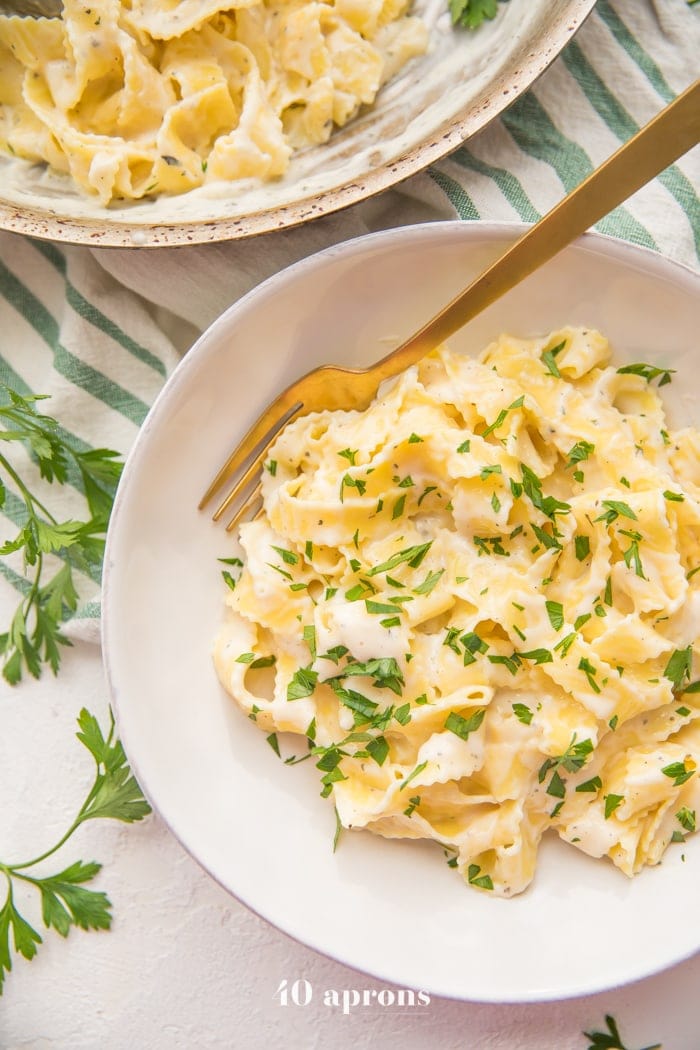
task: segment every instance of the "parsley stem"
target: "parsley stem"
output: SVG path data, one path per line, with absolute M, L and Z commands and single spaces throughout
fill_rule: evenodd
M 67 831 L 53 847 L 29 861 L 12 865 L 4 865 L 0 862 L 0 868 L 6 872 L 17 873 L 19 878 L 28 878 L 20 874 L 21 869 L 31 867 L 53 855 L 72 835 L 83 822 L 90 817 L 85 816 L 87 810 L 92 802 L 100 784 L 101 777 L 96 758 L 97 773 L 93 784 L 77 815 Z M 115 730 L 115 725 L 113 713 L 110 708 L 110 726 L 108 734 L 105 740 L 105 748 L 111 747 Z
M 37 508 L 41 511 L 52 524 L 57 524 L 56 520 L 41 501 L 31 494 L 19 475 L 4 455 L 0 454 L 0 463 L 8 474 L 13 480 L 19 489 L 26 504 L 30 512 Z
M 70 837 L 82 822 L 81 816 L 79 814 L 67 831 L 53 847 L 29 861 L 10 865 L 6 865 L 0 862 L 0 870 L 4 871 L 6 875 L 10 873 L 26 880 L 30 878 L 21 874 L 22 869 L 31 867 L 47 858 L 57 852 L 60 848 Z M 84 807 L 83 805 L 80 812 L 82 814 Z

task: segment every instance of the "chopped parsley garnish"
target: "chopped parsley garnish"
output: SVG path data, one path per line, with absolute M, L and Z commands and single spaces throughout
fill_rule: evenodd
M 587 658 L 581 658 L 578 667 L 578 669 L 584 672 L 591 688 L 598 694 L 601 692 L 601 688 L 595 679 L 595 675 L 597 674 L 597 670 Z
M 432 545 L 432 541 L 429 542 L 407 548 L 397 553 L 381 564 L 373 567 L 369 570 L 368 575 L 371 576 L 390 571 L 400 564 L 406 563 L 412 568 L 418 568 L 428 551 Z
M 639 549 L 639 544 L 643 538 L 640 533 L 633 530 L 625 530 L 621 529 L 619 534 L 625 536 L 630 539 L 630 546 L 622 552 L 624 561 L 629 569 L 634 563 L 634 570 L 636 575 L 642 579 L 646 579 L 643 570 Z
M 379 705 L 355 690 L 343 688 L 337 679 L 331 679 L 328 683 L 341 703 L 353 712 L 356 725 L 363 725 L 372 721 L 376 714 Z
M 515 409 L 522 407 L 524 403 L 524 395 L 522 395 L 514 401 L 505 409 L 501 410 L 496 418 L 482 433 L 480 437 L 486 437 L 502 426 L 506 419 L 509 412 Z
M 417 807 L 420 805 L 421 799 L 422 798 L 418 795 L 409 798 L 409 806 L 403 811 L 404 815 L 410 818 Z
M 479 865 L 474 863 L 469 865 L 467 874 L 469 884 L 476 886 L 483 889 L 493 890 L 493 882 L 489 874 L 480 875 L 481 869 Z
M 571 632 L 563 637 L 554 647 L 554 651 L 560 652 L 562 658 L 565 657 L 571 647 L 577 638 L 577 632 Z
M 397 610 L 397 606 L 375 601 L 369 599 L 365 599 L 365 606 L 368 613 L 375 615 L 395 614 Z
M 676 691 L 682 690 L 683 682 L 690 678 L 692 662 L 692 647 L 690 644 L 687 648 L 680 650 L 675 650 L 669 659 L 664 672 L 664 676 L 671 681 Z
M 278 738 L 276 733 L 270 733 L 266 738 L 267 743 L 269 744 L 278 757 L 282 757 L 281 756 L 279 745 Z
M 602 779 L 598 776 L 594 776 L 594 777 L 576 786 L 575 791 L 581 793 L 594 793 L 602 787 Z
M 445 571 L 444 568 L 433 572 L 429 572 L 425 580 L 413 590 L 413 594 L 418 594 L 425 595 L 430 594 L 437 584 Z
M 499 0 L 449 0 L 449 8 L 453 24 L 472 30 L 479 28 L 485 20 L 491 20 L 497 16 Z M 689 4 L 696 0 L 688 0 Z M 501 3 L 507 0 L 500 0 Z
M 298 555 L 290 550 L 271 545 L 273 550 L 277 552 L 285 563 L 290 565 L 294 565 L 298 563 L 299 559 Z
M 550 600 L 547 600 L 545 604 L 547 613 L 551 624 L 554 630 L 558 631 L 563 627 L 564 623 L 563 605 L 559 602 Z
M 391 657 L 383 657 L 360 661 L 351 659 L 336 676 L 326 681 L 328 683 L 352 676 L 366 676 L 372 678 L 372 685 L 378 688 L 387 688 L 401 697 L 404 680 L 402 672 L 395 658 Z
M 381 767 L 389 754 L 389 746 L 384 736 L 379 736 L 372 739 L 367 745 L 366 749 L 372 759 Z
M 541 357 L 547 371 L 556 378 L 561 378 L 561 374 L 555 360 L 559 353 L 565 348 L 566 340 L 563 340 L 553 348 L 544 351 Z
M 623 1044 L 619 1030 L 614 1018 L 610 1015 L 606 1015 L 605 1020 L 607 1028 L 607 1032 L 594 1031 L 590 1032 L 583 1032 L 584 1036 L 592 1042 L 586 1050 L 632 1050 Z M 662 1050 L 662 1044 L 658 1043 L 651 1046 L 646 1046 L 640 1050 Z
M 470 734 L 479 728 L 483 720 L 485 713 L 485 709 L 479 709 L 466 719 L 458 713 L 453 711 L 447 717 L 444 728 L 452 732 L 463 740 L 467 740 Z
M 611 793 L 604 797 L 604 813 L 605 819 L 608 819 L 613 813 L 624 801 L 624 796 Z
M 470 452 L 470 439 L 468 439 L 458 446 L 457 451 L 459 453 L 466 453 Z
M 415 767 L 412 771 L 399 785 L 399 790 L 404 790 L 410 782 L 418 776 L 427 766 L 427 761 L 424 761 Z
M 587 441 L 583 440 L 576 443 L 569 451 L 566 467 L 572 466 L 588 459 L 591 454 L 595 451 L 595 445 Z
M 554 797 L 563 798 L 565 794 L 565 783 L 558 772 L 560 768 L 571 773 L 577 772 L 582 767 L 593 750 L 593 742 L 588 738 L 577 742 L 575 733 L 563 754 L 546 759 L 538 771 L 538 783 L 543 783 L 549 772 L 553 772 L 547 787 L 546 792 Z
M 590 541 L 589 537 L 584 535 L 582 536 L 576 535 L 574 541 L 575 549 L 575 553 L 577 560 L 582 561 L 588 557 L 590 553 Z
M 426 486 L 418 500 L 416 505 L 420 507 L 424 499 L 432 492 L 437 491 L 437 486 L 433 485 L 429 485 L 431 486 Z
M 486 480 L 490 476 L 494 474 L 502 474 L 502 468 L 500 464 L 491 464 L 485 466 L 480 470 L 480 474 L 479 476 L 481 480 Z
M 622 516 L 633 520 L 637 520 L 637 514 L 630 508 L 628 504 L 622 501 L 610 500 L 603 500 L 602 505 L 605 509 L 604 513 L 594 520 L 597 521 L 605 521 L 607 525 L 615 521 L 618 517 Z
M 411 712 L 409 703 L 406 703 L 395 709 L 393 716 L 398 723 L 403 726 L 407 725 L 411 720 Z
M 691 810 L 686 807 L 682 807 L 675 815 L 682 827 L 689 832 L 696 832 L 696 814 L 694 810 Z
M 366 483 L 360 479 L 357 479 L 346 473 L 341 480 L 339 499 L 342 504 L 344 501 L 344 488 L 356 488 L 361 497 L 366 491 Z
M 538 648 L 528 651 L 519 651 L 518 656 L 522 659 L 532 660 L 536 664 L 541 664 L 548 663 L 553 661 L 552 653 L 548 650 L 544 648 Z
M 695 769 L 688 769 L 685 762 L 679 762 L 672 763 L 661 769 L 662 773 L 674 781 L 674 786 L 680 786 L 690 779 L 694 775 Z
M 348 461 L 350 465 L 356 465 L 356 457 L 359 451 L 358 449 L 352 450 L 346 447 L 346 449 L 339 451 L 338 455 L 344 458 Z
M 526 725 L 530 725 L 533 717 L 533 712 L 528 706 L 522 703 L 517 702 L 512 704 L 512 709 L 514 714 L 520 722 Z
M 500 536 L 492 537 L 485 537 L 473 536 L 473 541 L 479 552 L 479 556 L 492 554 L 498 556 L 509 557 L 511 553 L 503 547 L 502 539 Z M 491 549 L 488 548 L 491 544 Z
M 495 654 L 488 654 L 488 660 L 493 664 L 504 665 L 514 677 L 517 673 L 520 664 L 520 660 L 517 654 L 514 653 L 510 656 Z
M 554 496 L 544 496 L 541 479 L 526 465 L 521 463 L 522 483 L 523 490 L 534 506 L 554 522 L 556 514 L 566 514 L 571 512 L 570 504 L 557 500 Z
M 291 701 L 304 698 L 312 694 L 317 683 L 318 673 L 308 667 L 304 668 L 299 668 L 294 674 L 287 687 L 287 700 Z
M 536 537 L 545 548 L 550 549 L 563 549 L 561 544 L 557 538 L 549 533 L 543 528 L 531 521 L 530 526 Z
M 392 520 L 395 520 L 401 516 L 404 512 L 406 498 L 406 494 L 402 494 L 396 501 L 393 507 L 392 512 Z
M 276 663 L 276 656 L 272 655 L 264 657 L 257 657 L 253 652 L 246 652 L 238 656 L 235 661 L 236 662 L 249 665 L 250 669 L 260 669 L 272 666 Z
M 671 382 L 671 375 L 676 371 L 673 369 L 666 369 L 643 363 L 636 363 L 616 369 L 618 374 L 632 374 L 640 376 L 648 382 L 650 382 L 659 377 L 659 387 L 663 386 Z

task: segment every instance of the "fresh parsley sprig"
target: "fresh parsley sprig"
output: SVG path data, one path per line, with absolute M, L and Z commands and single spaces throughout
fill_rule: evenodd
M 5 454 L 0 453 L 0 509 L 6 504 L 10 489 L 22 504 L 17 512 L 21 523 L 15 536 L 0 546 L 0 557 L 22 552 L 25 573 L 24 592 L 6 632 L 0 634 L 0 654 L 3 658 L 2 676 L 12 685 L 17 684 L 25 671 L 38 678 L 43 666 L 48 665 L 55 674 L 60 666 L 60 647 L 72 644 L 61 630 L 61 623 L 77 608 L 78 597 L 74 576 L 74 569 L 100 571 L 104 548 L 106 529 L 122 467 L 118 453 L 104 448 L 86 451 L 75 450 L 62 436 L 56 420 L 37 411 L 36 404 L 44 395 L 22 396 L 8 386 L 0 386 L 0 442 L 24 444 L 37 463 L 41 477 L 50 483 L 65 484 L 72 472 L 81 480 L 89 513 L 84 520 L 59 520 L 29 487 L 19 471 Z M 52 574 L 48 574 L 46 555 L 57 555 L 64 563 Z
M 629 1050 L 622 1041 L 616 1021 L 611 1015 L 606 1015 L 605 1018 L 607 1032 L 596 1031 L 583 1033 L 585 1037 L 591 1041 L 587 1050 Z M 642 1050 L 662 1050 L 662 1044 L 657 1043 L 646 1047 L 640 1049 Z
M 484 21 L 491 20 L 496 17 L 499 2 L 507 2 L 507 0 L 449 0 L 449 7 L 453 24 L 463 26 L 470 29 L 475 29 L 482 25 Z
M 43 939 L 35 928 L 21 915 L 15 901 L 14 892 L 17 882 L 33 886 L 40 894 L 43 924 L 48 929 L 54 928 L 64 938 L 73 925 L 83 929 L 109 929 L 111 924 L 111 903 L 105 893 L 86 888 L 84 884 L 91 881 L 101 869 L 100 863 L 77 861 L 53 875 L 41 876 L 29 874 L 30 870 L 56 853 L 82 824 L 91 819 L 108 818 L 130 823 L 143 819 L 151 810 L 129 768 L 121 743 L 115 739 L 115 726 L 111 713 L 108 735 L 104 736 L 96 718 L 83 708 L 78 718 L 79 732 L 75 735 L 90 752 L 95 762 L 96 770 L 94 781 L 80 810 L 68 829 L 54 846 L 30 860 L 19 863 L 0 863 L 0 874 L 4 875 L 7 885 L 7 895 L 0 912 L 0 996 L 2 992 L 5 973 L 12 970 L 12 943 L 15 952 L 31 961 Z

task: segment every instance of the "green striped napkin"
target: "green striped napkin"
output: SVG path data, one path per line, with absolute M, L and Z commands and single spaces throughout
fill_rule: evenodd
M 700 51 L 700 9 L 682 0 L 599 0 L 592 16 L 547 73 L 497 121 L 445 160 L 382 196 L 303 227 L 240 243 L 157 250 L 97 250 L 48 244 L 0 233 L 0 380 L 19 391 L 51 394 L 45 410 L 57 418 L 77 449 L 108 446 L 126 454 L 159 388 L 193 338 L 228 305 L 267 276 L 294 261 L 338 241 L 389 226 L 447 218 L 534 221 L 697 76 Z M 658 251 L 695 268 L 700 257 L 700 153 L 697 149 L 599 224 L 602 231 Z M 80 604 L 65 632 L 74 639 L 98 639 L 99 575 L 78 577 Z M 59 514 L 82 516 L 83 507 L 78 481 L 48 493 L 28 459 L 16 463 Z M 19 562 L 0 558 L 0 631 L 26 585 Z M 13 534 L 21 519 L 21 501 L 10 491 L 0 518 L 0 539 Z

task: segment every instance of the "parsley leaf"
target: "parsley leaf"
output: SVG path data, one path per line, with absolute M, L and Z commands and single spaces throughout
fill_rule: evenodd
M 491 878 L 488 874 L 480 874 L 481 870 L 479 865 L 474 863 L 469 865 L 468 870 L 468 883 L 483 889 L 493 890 L 493 882 Z
M 634 374 L 640 376 L 648 382 L 650 382 L 659 377 L 659 386 L 665 385 L 671 382 L 671 375 L 676 371 L 673 369 L 665 369 L 643 363 L 638 363 L 626 366 L 617 369 L 617 374 Z
M 610 1015 L 606 1015 L 605 1020 L 607 1032 L 594 1031 L 590 1032 L 583 1032 L 584 1037 L 592 1041 L 586 1050 L 628 1050 L 628 1048 L 624 1045 L 615 1019 Z M 642 1050 L 662 1050 L 661 1044 L 657 1043 L 652 1046 L 642 1048 Z
M 479 728 L 485 715 L 485 709 L 479 709 L 472 714 L 469 718 L 465 718 L 455 711 L 450 712 L 446 720 L 444 728 L 452 732 L 463 740 L 467 740 L 470 734 Z
M 547 613 L 551 624 L 555 631 L 560 631 L 564 624 L 564 615 L 562 603 L 555 601 L 547 600 L 545 604 Z
M 77 608 L 78 598 L 73 573 L 74 569 L 100 571 L 108 520 L 122 468 L 118 453 L 108 449 L 76 450 L 62 434 L 56 420 L 37 411 L 36 403 L 45 398 L 40 395 L 21 396 L 9 387 L 0 385 L 0 443 L 18 443 L 28 449 L 45 481 L 62 485 L 71 480 L 82 487 L 88 511 L 84 519 L 59 520 L 29 487 L 4 453 L 0 453 L 0 504 L 10 488 L 22 504 L 20 525 L 16 536 L 0 546 L 0 556 L 23 552 L 26 589 L 7 630 L 0 634 L 0 654 L 3 658 L 3 676 L 10 685 L 17 684 L 25 671 L 37 678 L 46 664 L 55 674 L 60 667 L 61 647 L 72 644 L 61 630 L 61 623 Z M 47 580 L 48 568 L 44 557 L 50 554 L 58 555 L 63 563 Z
M 485 20 L 491 20 L 496 17 L 498 10 L 498 0 L 449 0 L 449 8 L 453 24 L 462 26 L 472 30 L 481 26 Z
M 30 875 L 28 870 L 56 853 L 81 825 L 91 819 L 108 818 L 130 823 L 143 819 L 151 810 L 128 766 L 121 743 L 115 739 L 115 725 L 110 713 L 110 729 L 105 737 L 95 717 L 83 708 L 78 719 L 79 732 L 75 735 L 92 755 L 96 766 L 95 779 L 77 815 L 68 829 L 54 846 L 28 861 L 10 864 L 0 862 L 0 869 L 7 881 L 7 895 L 0 911 L 0 995 L 5 975 L 12 970 L 10 930 L 15 951 L 29 960 L 35 956 L 42 937 L 19 913 L 14 897 L 14 889 L 18 882 L 34 887 L 40 893 L 43 925 L 66 937 L 72 925 L 84 929 L 109 929 L 111 924 L 111 903 L 105 893 L 86 888 L 84 884 L 91 881 L 102 869 L 99 863 L 77 861 L 53 875 L 39 876 Z
M 682 691 L 683 682 L 690 679 L 692 660 L 692 645 L 682 650 L 675 650 L 669 659 L 664 672 L 664 677 L 671 681 L 675 690 Z

